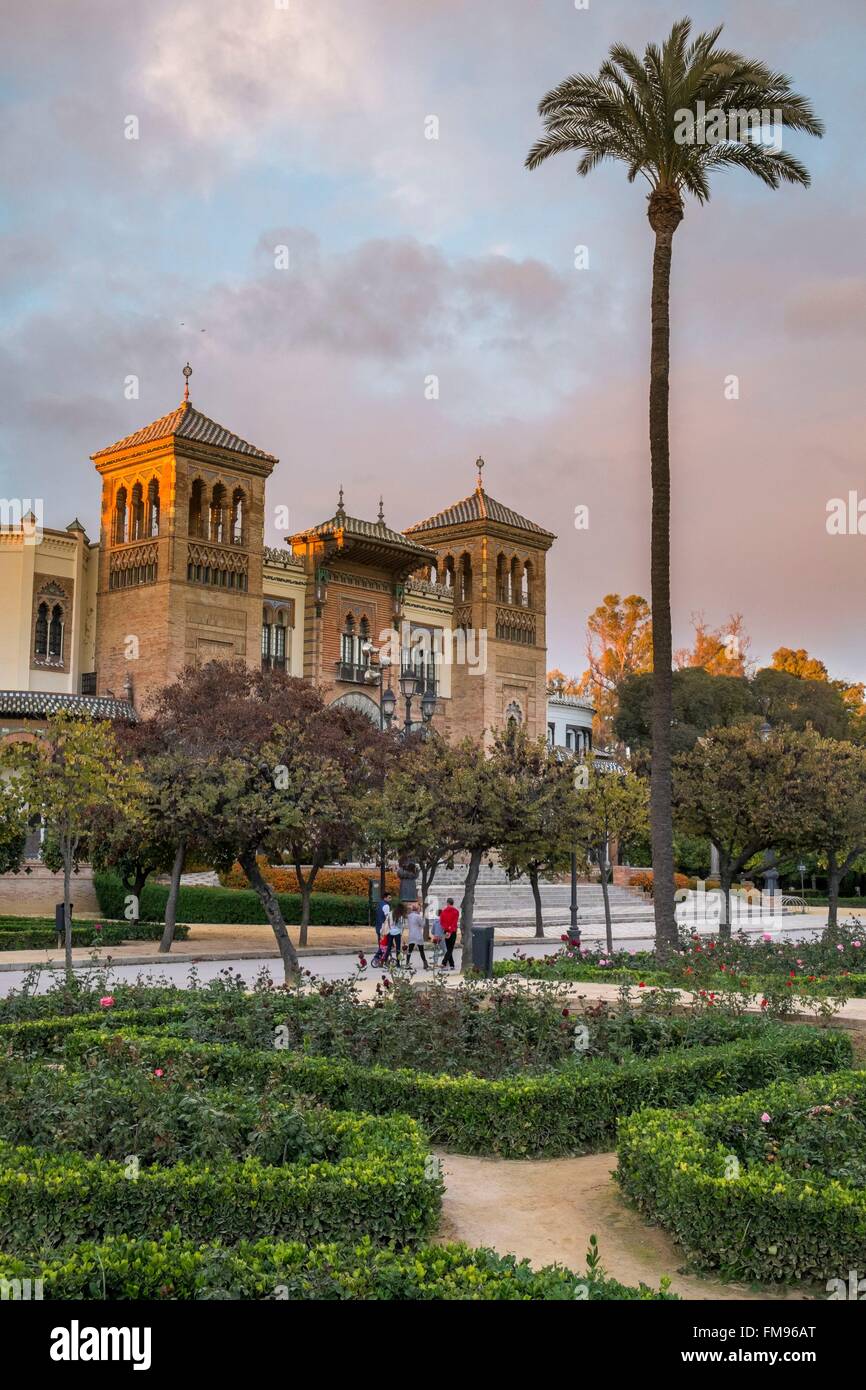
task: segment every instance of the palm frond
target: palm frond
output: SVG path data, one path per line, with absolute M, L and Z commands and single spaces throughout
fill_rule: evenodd
M 585 176 L 608 158 L 625 163 L 630 183 L 643 174 L 654 187 L 687 192 L 703 203 L 710 197 L 709 172 L 726 166 L 742 168 L 775 189 L 782 181 L 808 185 L 809 175 L 803 164 L 787 151 L 773 150 L 761 143 L 759 130 L 765 115 L 774 126 L 820 136 L 824 128 L 808 100 L 793 90 L 789 78 L 764 63 L 718 45 L 723 26 L 693 35 L 691 19 L 677 20 L 662 44 L 648 43 L 642 59 L 624 43 L 613 44 L 597 75 L 573 74 L 548 92 L 538 106 L 547 131 L 530 149 L 526 165 L 532 169 L 554 154 L 567 151 L 580 153 L 576 171 Z M 683 118 L 696 122 L 700 110 L 718 123 L 714 130 L 683 130 Z

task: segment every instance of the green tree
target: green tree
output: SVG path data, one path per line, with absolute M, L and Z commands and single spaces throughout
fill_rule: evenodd
M 0 873 L 16 872 L 20 869 L 25 850 L 28 825 L 27 809 L 16 782 L 7 782 L 2 775 L 2 764 L 0 764 Z
M 613 841 L 622 842 L 644 834 L 648 828 L 648 787 L 646 781 L 631 772 L 621 773 L 600 769 L 584 763 L 585 778 L 576 780 L 573 792 L 573 819 L 571 831 L 575 842 L 581 846 L 587 859 L 595 859 L 599 866 L 605 913 L 607 950 L 613 951 L 613 939 L 607 865 L 610 845 Z
M 802 768 L 805 746 L 803 736 L 784 728 L 763 737 L 757 719 L 748 724 L 717 729 L 702 737 L 690 751 L 676 756 L 674 772 L 674 805 L 677 824 L 686 834 L 708 838 L 718 850 L 720 885 L 725 905 L 719 935 L 731 935 L 731 887 L 735 878 L 760 851 L 790 842 L 803 827 L 801 811 Z
M 403 748 L 393 762 L 381 793 L 371 797 L 367 822 L 371 848 L 381 841 L 400 858 L 411 857 L 420 869 L 422 901 L 425 905 L 440 865 L 462 847 L 455 840 L 456 824 L 452 806 L 452 784 L 460 758 L 459 753 L 439 735 L 431 731 L 426 739 L 414 741 Z
M 462 953 L 461 972 L 466 973 L 473 968 L 472 943 L 475 891 L 482 860 L 502 839 L 506 798 L 509 792 L 507 773 L 503 771 L 503 757 L 494 750 L 488 758 L 481 743 L 468 738 L 453 746 L 454 760 L 449 792 L 451 809 L 454 817 L 454 845 L 470 855 L 461 909 Z
M 689 667 L 672 672 L 672 712 L 671 743 L 674 754 L 688 751 L 700 737 L 711 729 L 741 722 L 757 713 L 758 709 L 750 682 L 744 677 L 711 674 L 701 667 Z M 619 707 L 616 720 L 616 736 L 628 747 L 636 770 L 648 772 L 651 764 L 652 740 L 652 676 L 639 674 L 626 679 L 619 688 Z
M 573 776 L 571 759 L 561 759 L 544 739 L 531 740 L 524 729 L 512 727 L 494 738 L 494 754 L 500 761 L 501 775 L 508 785 L 508 794 L 502 804 L 502 826 L 497 847 L 503 866 L 511 879 L 525 875 L 529 879 L 534 901 L 536 938 L 544 937 L 540 881 L 541 874 L 558 872 L 567 865 L 573 845 L 568 838 Z
M 782 670 L 763 668 L 757 672 L 752 682 L 752 690 L 756 708 L 764 712 L 774 727 L 782 724 L 801 731 L 811 727 L 824 737 L 844 739 L 850 731 L 850 713 L 842 691 L 836 686 L 823 680 L 801 677 Z
M 641 175 L 649 185 L 647 213 L 654 240 L 652 279 L 649 420 L 652 497 L 651 548 L 651 602 L 653 629 L 653 758 L 651 792 L 651 830 L 656 887 L 654 897 L 657 949 L 662 957 L 676 946 L 672 843 L 671 682 L 669 382 L 670 372 L 670 279 L 673 236 L 684 216 L 684 196 L 690 194 L 701 204 L 710 198 L 709 175 L 726 166 L 741 168 L 775 190 L 783 181 L 806 186 L 810 181 L 807 169 L 787 150 L 769 148 L 736 124 L 743 113 L 773 110 L 782 128 L 822 135 L 822 127 L 805 99 L 792 91 L 788 78 L 762 63 L 718 46 L 722 26 L 691 39 L 691 20 L 677 21 L 663 45 L 649 44 L 642 59 L 625 45 L 616 43 L 596 76 L 573 75 L 546 94 L 539 107 L 547 131 L 529 152 L 526 163 L 533 169 L 555 153 L 580 151 L 577 173 L 585 176 L 607 159 L 625 162 L 630 183 Z
M 72 974 L 72 933 L 70 895 L 72 875 L 98 839 L 104 815 L 122 814 L 131 827 L 138 822 L 141 811 L 141 775 L 138 768 L 122 760 L 113 728 L 108 722 L 73 718 L 63 711 L 50 720 L 44 732 L 32 742 L 14 744 L 7 752 L 16 791 L 33 816 L 39 816 L 46 830 L 46 839 L 63 872 L 66 976 Z M 52 855 L 49 851 L 45 860 L 50 864 Z
M 806 751 L 800 769 L 802 792 L 798 801 L 798 814 L 793 835 L 789 836 L 790 848 L 796 853 L 803 849 L 817 851 L 826 864 L 828 881 L 828 927 L 836 928 L 840 882 L 866 851 L 866 750 L 849 742 L 823 738 L 810 733 L 805 740 Z

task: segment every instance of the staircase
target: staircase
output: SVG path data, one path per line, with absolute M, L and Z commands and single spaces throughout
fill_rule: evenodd
M 496 868 L 479 879 L 475 894 L 474 920 L 477 925 L 488 925 L 517 930 L 522 934 L 535 928 L 535 906 L 530 884 L 523 880 L 510 884 L 501 869 Z M 571 892 L 569 883 L 542 883 L 540 887 L 545 934 L 559 934 L 569 925 Z M 644 900 L 626 888 L 610 885 L 608 892 L 613 923 L 633 925 L 653 923 L 652 900 Z M 597 883 L 578 883 L 577 888 L 578 923 L 582 929 L 604 924 L 604 905 L 601 885 Z M 430 891 L 442 905 L 449 895 L 458 907 L 462 905 L 465 866 L 458 869 L 438 872 Z

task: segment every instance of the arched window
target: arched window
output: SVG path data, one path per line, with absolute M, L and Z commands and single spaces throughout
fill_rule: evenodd
M 289 639 L 290 632 L 288 615 L 285 609 L 272 607 L 269 603 L 263 610 L 262 638 L 261 651 L 263 669 L 276 669 L 284 671 L 288 669 L 290 644 Z
M 517 557 L 513 557 L 511 562 L 508 580 L 509 603 L 516 604 L 520 604 L 521 580 L 521 576 L 522 566 L 520 561 Z
M 357 665 L 356 656 L 360 644 L 356 631 L 356 626 L 354 616 L 350 612 L 346 617 L 343 632 L 341 636 L 341 662 L 346 666 L 353 666 Z
M 127 491 L 123 486 L 117 490 L 115 506 L 114 531 L 114 544 L 123 544 L 128 538 L 128 524 Z
M 527 560 L 524 566 L 521 582 L 521 605 L 528 607 L 532 607 L 533 577 L 533 569 L 532 562 Z
M 507 602 L 507 579 L 506 560 L 504 555 L 501 551 L 497 556 L 496 567 L 496 587 L 497 601 L 502 602 Z
M 458 592 L 458 597 L 460 601 L 465 602 L 471 600 L 472 581 L 471 556 L 465 552 L 460 557 Z
M 63 632 L 64 628 L 63 617 L 63 609 L 60 604 L 55 604 L 52 611 L 48 635 L 48 658 L 62 659 L 63 653 Z
M 141 540 L 144 535 L 144 510 L 143 491 L 141 483 L 136 483 L 133 488 L 131 502 L 131 540 Z
M 46 657 L 48 650 L 48 604 L 43 601 L 38 606 L 35 630 L 34 653 L 36 657 Z
M 441 581 L 448 588 L 453 590 L 455 586 L 455 566 L 453 556 L 450 555 L 445 557 L 443 564 L 443 572 Z
M 231 524 L 231 544 L 242 545 L 244 541 L 245 507 L 245 496 L 242 489 L 238 488 L 233 492 L 232 499 Z
M 210 507 L 209 530 L 209 539 L 216 543 L 224 543 L 225 539 L 226 504 L 226 490 L 224 486 L 218 483 L 213 488 Z
M 520 727 L 523 722 L 523 711 L 518 701 L 511 701 L 508 705 L 505 712 L 507 726 L 513 728 Z
M 157 537 L 159 533 L 160 508 L 159 495 L 159 485 L 157 479 L 152 479 L 148 485 L 147 504 L 147 517 L 146 534 L 150 537 Z
M 190 492 L 188 530 L 188 534 L 193 537 L 203 537 L 203 510 L 204 484 L 201 479 L 196 479 L 192 484 Z
M 277 669 L 285 670 L 287 662 L 287 615 L 282 609 L 277 612 L 273 632 L 273 664 Z

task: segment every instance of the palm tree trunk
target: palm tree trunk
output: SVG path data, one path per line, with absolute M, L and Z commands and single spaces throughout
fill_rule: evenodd
M 669 308 L 672 237 L 683 215 L 681 200 L 675 192 L 656 189 L 649 198 L 648 216 L 655 235 L 652 283 L 651 314 L 652 319 L 649 412 L 652 500 L 651 541 L 651 594 L 653 666 L 652 753 L 650 812 L 657 959 L 663 962 L 677 945 L 677 932 L 675 916 L 672 803 L 671 734 L 672 710 L 672 647 L 670 593 L 670 504 L 669 393 L 670 345 Z

